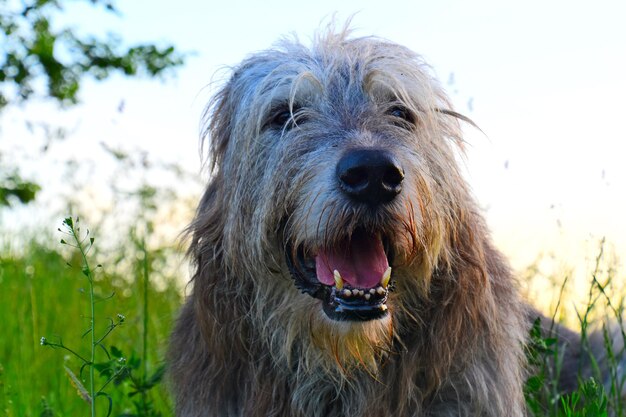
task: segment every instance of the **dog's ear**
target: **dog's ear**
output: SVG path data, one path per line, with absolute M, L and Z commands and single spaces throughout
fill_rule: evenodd
M 438 301 L 444 304 L 450 304 L 446 322 L 452 325 L 447 336 L 451 340 L 457 340 L 469 327 L 474 331 L 468 334 L 478 334 L 489 313 L 485 311 L 490 309 L 490 281 L 489 260 L 486 255 L 489 251 L 489 242 L 485 239 L 486 233 L 480 219 L 468 211 L 457 213 L 458 220 L 449 237 L 449 264 L 449 274 L 445 275 L 443 299 Z
M 433 273 L 430 286 L 428 305 L 433 306 L 427 321 L 430 328 L 424 341 L 424 355 L 429 366 L 425 371 L 426 375 L 424 383 L 427 390 L 435 390 L 456 365 L 457 360 L 468 352 L 474 352 L 488 333 L 488 327 L 495 314 L 490 275 L 492 266 L 490 256 L 499 256 L 490 249 L 490 243 L 484 239 L 485 232 L 479 218 L 466 211 L 457 214 L 458 221 L 448 237 L 447 259 Z

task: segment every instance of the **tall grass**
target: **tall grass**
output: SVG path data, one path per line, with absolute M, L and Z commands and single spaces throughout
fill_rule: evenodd
M 539 320 L 535 321 L 530 333 L 527 355 L 533 373 L 527 380 L 525 391 L 530 415 L 534 417 L 626 417 L 626 338 L 624 318 L 624 305 L 626 300 L 623 288 L 623 278 L 619 277 L 611 261 L 605 259 L 605 243 L 603 239 L 588 283 L 588 290 L 586 302 L 582 309 L 574 309 L 580 335 L 579 346 L 569 346 L 575 349 L 580 348 L 580 355 L 576 359 L 580 367 L 577 376 L 578 388 L 572 392 L 564 392 L 557 382 L 561 375 L 565 352 L 565 348 L 560 342 L 558 328 L 554 325 L 546 332 L 541 332 Z M 557 316 L 566 317 L 568 299 L 564 298 L 567 278 L 561 284 L 552 316 L 555 323 Z
M 103 268 L 92 275 L 94 304 L 89 301 L 90 291 L 85 278 L 81 251 L 65 250 L 59 245 L 38 244 L 34 239 L 18 250 L 0 249 L 0 316 L 2 320 L 0 339 L 0 415 L 27 417 L 80 416 L 89 414 L 89 406 L 77 392 L 77 383 L 65 369 L 70 368 L 82 383 L 89 379 L 79 359 L 62 349 L 51 350 L 40 345 L 42 335 L 49 343 L 71 347 L 80 356 L 98 367 L 92 367 L 97 387 L 104 386 L 112 404 L 111 416 L 167 416 L 172 414 L 172 406 L 164 385 L 159 383 L 165 346 L 175 313 L 182 301 L 181 281 L 176 274 L 163 275 L 163 262 L 174 253 L 164 248 L 150 250 L 146 246 L 146 234 L 131 229 L 125 244 L 112 256 L 104 257 Z M 591 374 L 579 376 L 579 388 L 574 393 L 561 391 L 556 383 L 561 369 L 562 355 L 554 334 L 541 334 L 537 326 L 532 329 L 527 350 L 533 373 L 525 387 L 531 417 L 626 417 L 626 402 L 622 397 L 624 378 L 623 340 L 624 295 L 618 271 L 608 265 L 601 250 L 589 279 L 587 302 L 576 314 L 584 346 L 589 347 L 592 331 L 597 330 L 604 340 L 603 358 L 594 359 Z M 567 317 L 566 307 L 571 304 L 567 298 L 566 281 L 554 279 L 558 300 L 551 313 L 556 317 Z M 126 317 L 107 337 L 104 346 L 108 353 L 95 351 L 100 360 L 91 359 L 92 334 L 106 334 L 120 313 Z M 108 415 L 108 401 L 97 401 L 95 412 L 99 417 Z M 85 255 L 93 266 L 102 256 L 96 251 Z M 125 357 L 124 367 L 111 368 L 111 364 Z M 94 317 L 99 318 L 95 325 L 96 332 L 89 332 Z M 115 375 L 121 368 L 129 371 Z M 585 347 L 584 354 L 589 355 L 591 351 Z
M 99 338 L 86 342 L 94 335 L 104 335 L 113 323 L 119 323 L 118 313 L 125 316 L 124 322 L 102 342 L 114 360 L 116 352 L 124 352 L 128 373 L 112 379 L 103 367 L 93 368 L 95 387 L 102 387 L 110 379 L 106 392 L 110 396 L 113 407 L 111 415 L 139 415 L 139 410 L 160 410 L 163 415 L 171 415 L 171 403 L 163 384 L 150 385 L 150 378 L 162 371 L 164 349 L 175 313 L 181 302 L 181 290 L 177 276 L 159 276 L 154 270 L 169 252 L 157 250 L 151 252 L 129 236 L 127 248 L 120 248 L 120 256 L 108 258 L 101 271 L 93 274 L 93 305 L 89 299 L 90 290 L 81 266 L 84 262 L 80 251 L 61 251 L 59 247 L 39 244 L 33 240 L 17 252 L 5 248 L 0 253 L 0 316 L 2 320 L 2 333 L 0 337 L 0 416 L 76 416 L 89 415 L 89 406 L 77 392 L 77 383 L 65 369 L 70 369 L 81 380 L 87 380 L 87 375 L 79 370 L 84 364 L 74 355 L 61 349 L 51 350 L 41 346 L 41 337 L 45 336 L 48 343 L 70 347 L 81 357 L 93 363 L 91 347 Z M 108 401 L 97 401 L 97 415 L 106 416 L 108 412 Z M 100 356 L 100 366 L 110 359 L 101 351 L 93 353 Z M 95 332 L 90 332 L 92 318 L 100 318 L 100 325 L 96 321 Z M 148 280 L 154 272 L 154 281 Z M 98 258 L 95 252 L 88 255 Z

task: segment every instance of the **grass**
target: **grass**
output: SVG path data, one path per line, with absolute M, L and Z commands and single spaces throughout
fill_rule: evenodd
M 606 416 L 621 417 L 626 416 L 626 373 L 623 368 L 626 363 L 626 353 L 624 348 L 626 344 L 623 279 L 619 278 L 611 260 L 605 259 L 605 242 L 602 241 L 591 275 L 585 307 L 573 310 L 579 326 L 581 353 L 578 363 L 583 363 L 588 359 L 590 364 L 584 375 L 578 374 L 578 388 L 573 392 L 562 392 L 557 385 L 563 359 L 562 350 L 558 343 L 558 335 L 551 331 L 548 335 L 541 334 L 538 320 L 531 330 L 527 353 L 528 361 L 534 368 L 534 374 L 529 377 L 526 384 L 525 391 L 530 417 L 602 417 Z M 561 282 L 552 318 L 567 316 L 565 291 L 567 280 Z
M 148 391 L 144 383 L 161 369 L 167 339 L 175 314 L 181 302 L 181 291 L 175 276 L 159 276 L 154 269 L 166 254 L 161 251 L 151 252 L 149 259 L 145 247 L 129 238 L 128 248 L 121 248 L 120 255 L 102 268 L 93 268 L 94 315 L 90 313 L 90 285 L 82 269 L 84 264 L 79 251 L 50 247 L 32 241 L 17 253 L 6 249 L 0 252 L 0 316 L 3 324 L 0 339 L 0 416 L 72 416 L 89 414 L 89 406 L 77 393 L 77 383 L 65 369 L 87 381 L 90 369 L 95 370 L 94 383 L 99 388 L 112 376 L 106 368 L 108 357 L 100 347 L 93 353 L 100 358 L 93 361 L 101 366 L 80 369 L 84 364 L 74 355 L 58 346 L 54 351 L 48 346 L 40 346 L 44 335 L 48 343 L 70 347 L 82 358 L 91 358 L 91 348 L 97 340 L 109 331 L 112 323 L 119 323 L 118 313 L 126 317 L 101 343 L 116 360 L 114 353 L 123 352 L 126 371 L 110 382 L 106 389 L 113 405 L 112 416 L 135 415 L 142 406 L 161 411 L 163 415 L 171 415 L 171 403 L 163 384 L 157 384 Z M 108 401 L 104 398 L 97 398 L 98 416 L 107 416 Z M 92 317 L 98 318 L 94 332 L 89 332 Z M 157 285 L 146 280 L 152 272 Z M 98 259 L 95 252 L 87 255 Z
M 134 232 L 129 233 L 127 241 L 115 254 L 106 256 L 88 248 L 94 243 L 84 232 L 77 237 L 85 246 L 72 249 L 76 242 L 64 235 L 67 245 L 41 245 L 32 240 L 19 250 L 0 249 L 0 315 L 3 324 L 0 339 L 0 416 L 43 417 L 88 415 L 90 406 L 86 399 L 97 397 L 92 416 L 167 416 L 172 414 L 172 405 L 161 379 L 164 351 L 175 314 L 181 302 L 180 281 L 176 275 L 163 276 L 163 264 L 173 253 L 167 248 L 148 250 L 143 237 Z M 526 395 L 531 417 L 626 417 L 626 402 L 619 393 L 624 387 L 624 370 L 618 372 L 620 351 L 605 343 L 609 366 L 609 383 L 603 388 L 600 373 L 580 379 L 579 389 L 573 393 L 560 392 L 555 382 L 559 372 L 560 354 L 555 338 L 543 335 L 534 327 L 527 353 L 536 370 L 526 383 Z M 622 323 L 624 298 L 614 292 L 613 285 L 620 280 L 615 269 L 603 266 L 603 255 L 600 251 L 590 282 L 587 305 L 576 313 L 586 341 L 593 324 L 608 337 L 608 323 Z M 560 295 L 554 310 L 555 317 L 563 317 L 566 303 L 561 283 L 553 290 Z M 95 267 L 95 259 L 104 258 L 103 267 Z M 624 332 L 616 334 L 624 339 Z

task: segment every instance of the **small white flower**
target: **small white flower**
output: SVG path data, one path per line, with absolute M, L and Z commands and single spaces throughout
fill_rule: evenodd
M 40 341 L 40 345 L 42 345 L 42 346 L 47 344 L 47 339 L 45 337 L 41 337 Z
M 118 361 L 120 364 L 124 364 L 126 362 L 126 358 L 122 357 L 121 356 L 118 360 Z
M 118 317 L 119 322 L 124 322 L 126 318 L 125 316 L 121 314 L 117 314 L 117 319 Z

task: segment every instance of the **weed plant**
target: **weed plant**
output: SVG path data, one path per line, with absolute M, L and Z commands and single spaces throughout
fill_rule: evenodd
M 120 249 L 127 266 L 130 260 L 132 268 L 92 266 L 99 257 L 92 234 L 81 230 L 77 219 L 67 218 L 63 224 L 63 246 L 72 248 L 62 255 L 60 250 L 32 242 L 17 254 L 7 248 L 0 251 L 0 313 L 3 318 L 3 335 L 0 339 L 0 416 L 75 416 L 79 415 L 118 416 L 170 416 L 172 407 L 165 388 L 161 382 L 164 373 L 163 352 L 175 312 L 181 301 L 181 292 L 175 276 L 159 277 L 159 285 L 155 286 L 151 277 L 169 251 L 165 250 L 149 251 L 137 232 L 130 235 L 127 247 Z M 55 348 L 56 353 L 46 348 Z
M 548 334 L 542 334 L 539 319 L 532 325 L 527 351 L 527 356 L 531 372 L 526 382 L 525 393 L 530 416 L 535 417 L 626 417 L 626 339 L 624 317 L 624 295 L 612 290 L 616 281 L 616 272 L 612 267 L 607 267 L 604 255 L 605 242 L 602 240 L 592 273 L 585 307 L 576 313 L 579 324 L 581 353 L 579 364 L 586 364 L 586 370 L 579 370 L 577 378 L 578 388 L 573 392 L 563 392 L 557 384 L 562 370 L 563 350 L 559 343 L 559 337 L 555 327 L 551 328 Z M 563 296 L 567 280 L 563 280 L 552 320 L 558 315 L 565 301 Z

